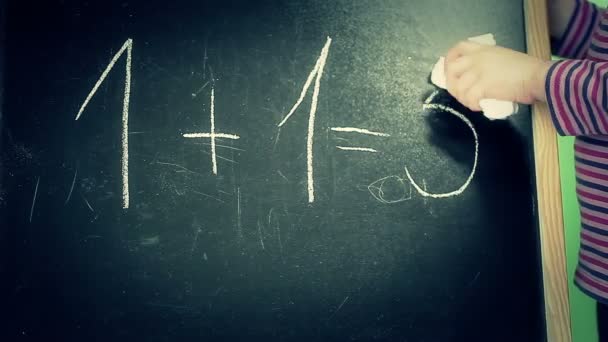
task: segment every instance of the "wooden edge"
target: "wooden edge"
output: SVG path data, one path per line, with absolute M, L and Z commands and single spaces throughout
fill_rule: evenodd
M 566 261 L 563 217 L 557 141 L 557 134 L 550 117 L 547 104 L 533 104 L 532 111 L 532 119 L 536 181 L 543 276 L 547 341 L 552 342 L 572 341 L 570 318 L 570 310 Z M 525 14 L 527 50 L 530 55 L 549 60 L 551 57 L 546 0 L 524 0 Z

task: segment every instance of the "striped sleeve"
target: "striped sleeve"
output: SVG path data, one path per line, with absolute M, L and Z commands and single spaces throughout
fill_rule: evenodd
M 554 54 L 565 58 L 583 58 L 589 46 L 592 31 L 598 22 L 599 12 L 596 6 L 586 0 L 576 0 L 575 10 L 573 12 L 568 23 L 566 30 L 563 35 L 556 43 L 552 44 L 552 49 Z
M 550 113 L 557 131 L 561 135 L 577 136 L 582 135 L 603 135 L 608 134 L 608 98 L 606 94 L 608 77 L 608 62 L 596 62 L 589 60 L 564 60 L 553 64 L 548 72 L 545 84 L 545 91 Z

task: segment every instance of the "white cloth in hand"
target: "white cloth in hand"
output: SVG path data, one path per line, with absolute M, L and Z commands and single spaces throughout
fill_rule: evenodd
M 485 116 L 492 120 L 497 119 L 504 119 L 517 112 L 518 108 L 517 103 L 502 100 L 490 99 L 481 99 L 479 104 Z M 438 87 L 446 90 L 446 78 L 444 65 L 445 61 L 444 57 L 440 57 L 433 69 L 431 75 L 431 82 Z M 484 35 L 469 38 L 469 40 L 480 44 L 495 45 L 496 43 L 492 34 L 489 33 Z

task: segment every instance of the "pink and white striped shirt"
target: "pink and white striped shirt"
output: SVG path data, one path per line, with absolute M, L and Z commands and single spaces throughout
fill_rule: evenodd
M 608 11 L 599 10 L 596 6 L 584 0 L 577 0 L 576 7 L 563 38 L 552 47 L 557 55 L 570 59 L 557 62 L 549 69 L 545 89 L 551 116 L 559 134 L 575 136 L 575 152 L 577 191 L 582 221 L 580 255 L 575 277 L 575 284 L 584 292 L 600 302 L 608 303 Z

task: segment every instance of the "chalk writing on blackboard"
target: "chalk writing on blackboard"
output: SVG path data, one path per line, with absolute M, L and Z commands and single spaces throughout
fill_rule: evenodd
M 217 175 L 217 165 L 216 142 L 216 138 L 232 139 L 236 140 L 240 138 L 239 136 L 230 134 L 218 133 L 215 132 L 215 121 L 214 106 L 215 98 L 214 93 L 215 89 L 212 85 L 211 92 L 210 117 L 210 133 L 191 133 L 183 134 L 183 137 L 188 138 L 210 138 L 211 144 L 212 171 L 214 175 Z
M 315 116 L 317 108 L 318 98 L 320 87 L 320 82 L 324 69 L 332 39 L 328 36 L 326 42 L 316 63 L 315 66 L 309 75 L 303 87 L 299 98 L 289 112 L 278 125 L 279 127 L 283 126 L 299 106 L 303 100 L 311 84 L 316 75 L 315 84 L 313 90 L 311 105 L 309 115 L 307 142 L 307 177 L 308 199 L 309 203 L 314 202 L 314 183 L 313 160 L 313 146 L 314 132 Z
M 123 192 L 123 208 L 129 208 L 129 175 L 128 162 L 129 158 L 128 151 L 128 117 L 131 82 L 131 69 L 132 51 L 133 43 L 132 39 L 127 39 L 119 51 L 114 56 L 90 92 L 81 106 L 75 120 L 79 119 L 89 102 L 114 66 L 118 59 L 127 51 L 126 63 L 125 86 L 123 100 L 122 123 L 122 170 Z
M 366 152 L 377 153 L 378 151 L 372 148 L 360 147 L 354 147 L 340 146 L 336 146 L 336 148 L 341 150 L 348 151 L 353 151 Z
M 443 105 L 430 103 L 437 94 L 437 92 L 433 92 L 425 102 L 423 106 L 424 109 L 434 109 L 444 111 L 456 116 L 467 124 L 473 134 L 475 142 L 475 149 L 474 160 L 472 168 L 468 178 L 462 185 L 461 187 L 453 191 L 445 193 L 430 193 L 425 189 L 421 188 L 414 180 L 411 175 L 409 169 L 405 166 L 406 177 L 421 196 L 435 198 L 445 198 L 459 195 L 464 192 L 471 182 L 475 174 L 478 160 L 478 155 L 479 145 L 477 133 L 472 123 L 464 115 L 453 109 Z
M 425 198 L 443 198 L 456 196 L 465 191 L 474 177 L 477 165 L 479 144 L 477 133 L 473 125 L 465 116 L 453 109 L 440 104 L 432 103 L 439 92 L 435 91 L 424 102 L 423 109 L 440 110 L 454 115 L 466 123 L 471 130 L 475 140 L 475 157 L 471 172 L 467 179 L 461 187 L 453 191 L 445 193 L 432 193 L 427 191 L 426 181 L 421 188 L 413 178 L 407 166 L 405 168 L 406 177 L 409 182 L 409 191 L 404 178 L 394 175 L 382 178 L 370 184 L 368 190 L 376 200 L 386 204 L 398 203 L 412 198 L 412 187 Z M 307 187 L 309 204 L 315 201 L 313 159 L 313 148 L 316 114 L 321 81 L 332 40 L 328 37 L 312 70 L 309 74 L 303 86 L 299 97 L 294 105 L 278 125 L 280 134 L 280 129 L 295 112 L 303 101 L 314 80 L 313 90 L 309 114 L 306 150 L 307 150 Z M 126 65 L 125 86 L 123 102 L 122 129 L 122 156 L 123 208 L 129 208 L 128 142 L 128 118 L 131 76 L 132 40 L 128 39 L 114 56 L 81 106 L 75 120 L 80 118 L 90 101 L 120 57 L 126 52 Z M 239 135 L 216 132 L 215 104 L 215 87 L 212 83 L 210 98 L 210 131 L 202 133 L 183 133 L 183 138 L 208 138 L 211 142 L 202 144 L 211 145 L 211 153 L 203 151 L 211 156 L 213 174 L 218 175 L 217 158 L 233 163 L 237 162 L 217 155 L 216 148 L 221 147 L 240 151 L 244 151 L 235 147 L 217 144 L 215 139 L 227 139 L 236 140 L 240 139 Z M 379 137 L 390 137 L 389 134 L 363 128 L 351 127 L 330 127 L 330 131 L 346 133 L 355 133 Z M 367 147 L 337 145 L 337 150 L 359 152 L 378 153 L 378 150 Z M 241 217 L 241 199 L 240 188 L 237 188 L 237 227 L 238 235 L 242 236 Z M 76 169 L 68 196 L 65 203 L 69 201 L 74 188 L 78 171 Z M 264 249 L 263 227 L 259 223 L 258 231 L 262 248 Z M 198 191 L 191 191 L 222 203 L 221 199 L 212 196 Z M 173 165 L 187 171 L 194 172 L 176 164 L 157 162 L 161 164 Z M 278 169 L 278 174 L 288 183 L 289 179 Z M 82 197 L 90 210 L 95 211 L 84 197 Z M 33 202 L 30 218 L 33 214 L 34 203 Z M 205 88 L 206 84 L 200 90 Z
M 393 204 L 409 200 L 412 198 L 412 194 L 411 185 L 409 187 L 409 192 L 407 189 L 405 180 L 395 175 L 384 177 L 375 181 L 368 186 L 368 190 L 373 197 L 380 202 L 384 204 Z M 395 198 L 391 198 L 385 192 L 390 187 L 391 189 L 391 194 L 398 192 L 402 193 L 400 196 Z
M 333 127 L 329 128 L 333 131 L 340 132 L 351 132 L 365 134 L 376 136 L 387 137 L 391 136 L 390 135 L 385 133 L 376 132 L 365 129 L 358 128 L 352 127 Z

